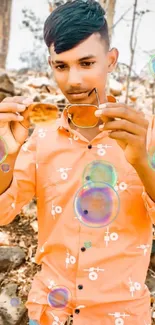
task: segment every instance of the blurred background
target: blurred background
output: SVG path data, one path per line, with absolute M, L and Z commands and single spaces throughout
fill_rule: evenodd
M 67 1 L 63 0 L 0 0 L 0 102 L 7 96 L 27 96 L 32 97 L 34 101 L 56 104 L 60 115 L 65 105 L 66 100 L 56 84 L 47 62 L 48 52 L 43 40 L 43 24 L 48 15 L 57 7 Z M 121 101 L 134 104 L 135 108 L 141 110 L 147 114 L 155 114 L 155 40 L 154 36 L 155 24 L 155 0 L 98 0 L 105 9 L 109 28 L 111 47 L 117 47 L 119 54 L 118 64 L 114 72 L 110 74 L 107 84 L 107 94 L 111 94 Z M 35 258 L 38 236 L 38 229 L 36 205 L 35 197 L 30 204 L 24 207 L 21 212 L 12 223 L 4 227 L 0 227 L 0 325 L 24 325 L 28 324 L 27 312 L 24 306 L 34 275 L 40 268 L 35 262 Z M 146 279 L 146 283 L 151 293 L 150 306 L 152 314 L 152 324 L 155 324 L 155 231 L 153 227 L 154 242 L 153 240 L 151 259 Z M 46 123 L 47 117 L 38 111 L 30 129 L 30 135 L 37 123 L 41 124 Z M 142 247 L 146 252 L 149 247 Z M 54 123 L 55 115 L 52 116 Z

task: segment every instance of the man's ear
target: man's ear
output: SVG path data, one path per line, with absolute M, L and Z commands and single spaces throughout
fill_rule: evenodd
M 49 55 L 48 58 L 48 63 L 50 66 L 51 68 L 52 66 L 51 57 Z
M 116 67 L 119 55 L 119 51 L 115 48 L 113 48 L 109 51 L 108 56 L 108 73 L 112 72 L 115 68 Z

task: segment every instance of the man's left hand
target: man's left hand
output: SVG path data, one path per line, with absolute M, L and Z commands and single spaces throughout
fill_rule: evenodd
M 119 145 L 123 150 L 127 160 L 131 165 L 135 165 L 147 159 L 147 154 L 146 143 L 148 126 L 149 124 L 145 117 L 144 113 L 136 110 L 128 105 L 120 103 L 108 103 L 100 105 L 98 110 L 96 110 L 95 115 L 101 118 L 105 123 L 98 128 L 103 131 L 109 131 L 109 137 L 116 140 Z

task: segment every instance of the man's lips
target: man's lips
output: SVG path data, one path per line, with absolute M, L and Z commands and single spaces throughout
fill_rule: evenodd
M 74 92 L 66 92 L 70 95 L 73 95 L 86 93 L 89 91 L 76 91 Z
M 88 91 L 84 91 L 86 92 L 80 92 L 68 93 L 68 96 L 73 99 L 73 98 L 76 99 L 82 99 L 86 97 L 87 95 L 88 97 Z

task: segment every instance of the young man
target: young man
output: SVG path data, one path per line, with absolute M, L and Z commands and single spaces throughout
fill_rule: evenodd
M 67 320 L 75 325 L 147 325 L 151 324 L 150 307 L 150 295 L 145 283 L 152 243 L 152 224 L 155 220 L 155 173 L 147 152 L 153 148 L 154 140 L 154 116 L 148 122 L 144 114 L 122 103 L 109 102 L 105 90 L 107 74 L 114 70 L 119 52 L 114 48 L 110 50 L 107 25 L 104 11 L 97 1 L 75 0 L 57 8 L 46 20 L 44 30 L 44 37 L 49 50 L 49 63 L 53 70 L 58 86 L 72 105 L 65 109 L 60 120 L 54 125 L 35 129 L 33 134 L 24 145 L 27 117 L 25 109 L 29 99 L 21 98 L 7 99 L 0 104 L 1 131 L 7 125 L 7 130 L 12 125 L 11 131 L 8 135 L 8 145 L 14 139 L 19 145 L 13 153 L 8 154 L 5 161 L 10 167 L 8 174 L 1 172 L 1 188 L 0 204 L 1 208 L 0 225 L 5 225 L 12 221 L 22 208 L 26 204 L 36 195 L 37 199 L 39 232 L 36 262 L 42 265 L 41 271 L 35 276 L 27 303 L 31 324 L 50 325 L 65 324 Z M 14 113 L 20 110 L 24 112 L 23 128 Z M 97 93 L 101 104 L 98 109 L 92 105 L 97 105 Z M 25 105 L 19 108 L 16 103 Z

